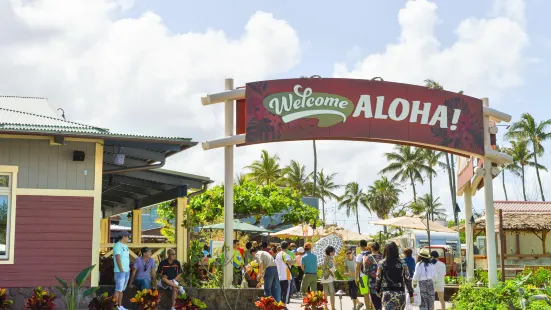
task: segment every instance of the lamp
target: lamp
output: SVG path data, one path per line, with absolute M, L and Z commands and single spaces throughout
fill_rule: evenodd
M 471 225 L 474 225 L 475 223 L 474 215 L 472 215 L 469 222 Z
M 334 294 L 339 297 L 340 303 L 340 308 L 341 310 L 343 309 L 342 304 L 342 297 L 346 294 L 343 290 L 340 290 Z
M 114 153 L 114 163 L 117 165 L 123 165 L 125 161 L 125 155 L 123 152 L 123 147 L 119 147 L 119 149 L 117 153 Z

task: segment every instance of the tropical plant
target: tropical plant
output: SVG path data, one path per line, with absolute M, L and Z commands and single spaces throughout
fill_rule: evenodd
M 290 165 L 283 169 L 283 177 L 281 181 L 284 185 L 290 187 L 294 189 L 302 195 L 306 195 L 307 186 L 309 179 L 312 175 L 312 173 L 308 174 L 306 170 L 305 166 L 294 160 L 291 160 Z
M 63 280 L 56 276 L 55 277 L 61 286 L 56 286 L 56 288 L 62 297 L 64 301 L 67 310 L 75 310 L 79 308 L 81 298 L 93 295 L 97 291 L 98 287 L 91 287 L 85 290 L 81 293 L 82 286 L 86 280 L 90 275 L 92 271 L 95 267 L 95 264 L 86 268 L 80 272 L 74 280 L 71 280 L 71 286 L 69 287 L 66 281 Z
M 365 207 L 369 211 L 369 207 L 366 194 L 362 190 L 357 182 L 350 182 L 345 187 L 345 193 L 338 199 L 339 203 L 338 208 L 340 210 L 344 209 L 348 218 L 351 214 L 355 214 L 358 230 L 358 232 L 361 233 L 359 221 L 359 209 L 360 205 Z
M 547 171 L 547 170 L 543 165 L 537 164 L 532 160 L 532 153 L 528 149 L 529 140 L 511 140 L 511 146 L 509 150 L 509 154 L 513 157 L 513 164 L 516 166 L 509 171 L 515 171 L 519 172 L 521 179 L 522 183 L 523 195 L 524 200 L 527 201 L 525 178 L 525 166 L 533 167 L 537 167 L 540 169 Z
M 186 293 L 179 295 L 176 300 L 176 303 L 174 307 L 177 310 L 192 310 L 205 309 L 208 307 L 207 306 L 204 302 L 197 298 L 193 298 L 189 297 Z
M 280 167 L 279 161 L 280 159 L 278 155 L 270 156 L 266 150 L 262 150 L 261 155 L 261 159 L 254 161 L 251 165 L 244 167 L 250 170 L 249 176 L 253 180 L 260 185 L 268 185 L 276 183 L 280 180 L 283 171 Z
M 159 294 L 157 290 L 149 289 L 145 289 L 141 291 L 138 291 L 134 297 L 129 300 L 138 306 L 140 310 L 157 310 L 159 302 L 160 302 L 160 298 Z
M 543 121 L 538 124 L 530 113 L 522 113 L 520 121 L 516 122 L 511 125 L 509 131 L 505 134 L 505 138 L 523 140 L 528 140 L 532 146 L 532 154 L 534 158 L 534 162 L 542 201 L 545 201 L 545 198 L 539 171 L 541 169 L 538 163 L 538 157 L 544 154 L 543 142 L 551 139 L 551 132 L 547 132 L 547 128 L 551 123 L 551 119 Z
M 314 165 L 314 169 L 313 173 L 314 177 L 313 180 L 313 184 L 312 195 L 315 196 L 316 194 L 317 182 L 316 178 L 317 174 L 317 153 L 316 140 L 313 140 L 313 149 Z M 323 221 L 325 221 L 325 212 L 323 215 Z
M 41 287 L 37 287 L 33 292 L 30 298 L 27 299 L 25 303 L 25 310 L 52 310 L 56 308 L 54 301 L 56 297 L 54 293 L 51 293 L 47 290 Z
M 256 300 L 255 305 L 258 309 L 265 310 L 281 310 L 286 309 L 286 305 L 282 302 L 276 302 L 274 298 L 270 296 L 271 297 L 261 297 L 257 302 Z
M 304 298 L 303 299 L 302 307 L 305 307 L 305 309 L 314 310 L 320 310 L 324 309 L 327 305 L 328 302 L 325 293 L 322 291 L 315 291 L 311 292 L 308 292 Z
M 399 195 L 402 191 L 396 187 L 396 184 L 390 181 L 384 176 L 380 180 L 375 181 L 373 185 L 369 186 L 367 193 L 367 200 L 369 203 L 369 209 L 376 214 L 379 219 L 387 219 L 392 209 L 398 204 L 399 200 Z M 387 232 L 387 228 L 388 227 L 384 226 L 385 235 Z
M 421 216 L 426 214 L 426 207 L 424 203 L 420 200 L 419 199 L 416 201 L 411 201 L 408 206 L 408 209 L 412 212 L 414 216 Z
M 412 146 L 395 146 L 394 152 L 385 153 L 385 157 L 390 163 L 379 172 L 382 174 L 393 173 L 392 182 L 400 181 L 401 182 L 410 182 L 412 186 L 414 201 L 417 200 L 417 196 L 415 184 L 417 182 L 423 183 L 422 173 L 435 173 L 434 169 L 426 164 L 424 161 L 423 153 L 423 149 L 411 147 Z
M 13 304 L 13 301 L 9 299 L 9 297 L 6 289 L 4 288 L 0 288 L 0 310 L 7 310 L 11 309 L 11 305 Z
M 425 194 L 419 199 L 421 204 L 422 205 L 423 205 L 425 210 L 429 215 L 430 220 L 433 221 L 437 218 L 445 218 L 446 216 L 446 210 L 440 206 L 442 206 L 442 205 L 439 201 L 439 196 L 435 199 L 431 199 L 431 197 L 429 194 Z
M 88 306 L 88 310 L 115 310 L 116 304 L 116 300 L 113 296 L 109 296 L 107 292 L 106 292 L 99 296 L 95 296 L 90 302 Z
M 502 177 L 502 185 L 505 197 L 505 200 L 508 201 L 508 196 L 505 181 L 505 172 L 508 171 L 512 172 L 514 175 L 520 177 L 521 175 L 519 171 L 518 170 L 518 166 L 516 166 L 514 162 L 507 164 L 503 164 L 501 173 Z M 497 147 L 498 152 L 506 153 L 510 155 L 510 148 L 501 147 Z
M 339 197 L 333 192 L 338 189 L 342 186 L 335 183 L 334 179 L 337 173 L 329 174 L 325 174 L 323 168 L 317 175 L 317 181 L 318 183 L 316 191 L 315 196 L 320 198 L 322 202 L 322 221 L 325 222 L 325 204 L 330 200 L 334 199 L 338 200 Z
M 245 183 L 249 179 L 249 175 L 243 173 L 239 173 L 238 175 L 237 173 L 234 179 L 234 184 L 237 185 L 241 185 Z
M 436 172 L 435 168 L 446 168 L 446 165 L 441 162 L 440 160 L 445 153 L 427 149 L 423 150 L 423 158 L 427 166 L 431 168 L 431 170 L 427 170 L 426 172 L 429 179 L 429 183 L 430 197 L 433 198 L 433 179 Z

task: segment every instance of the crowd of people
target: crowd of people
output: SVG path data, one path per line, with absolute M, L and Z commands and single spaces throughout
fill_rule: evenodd
M 361 252 L 356 256 L 354 249 L 347 249 L 343 273 L 348 281 L 348 292 L 355 310 L 360 310 L 366 305 L 366 309 L 384 310 L 405 309 L 408 302 L 414 302 L 414 287 L 416 287 L 421 300 L 420 310 L 434 310 L 435 295 L 437 295 L 442 309 L 445 309 L 444 294 L 444 278 L 446 274 L 446 265 L 440 261 L 438 252 L 421 249 L 416 261 L 412 256 L 413 250 L 407 249 L 400 255 L 398 247 L 394 242 L 387 243 L 383 251 L 379 243 L 362 240 L 359 244 Z M 312 252 L 312 243 L 305 243 L 303 248 L 283 240 L 279 246 L 269 247 L 266 242 L 259 246 L 256 242 L 248 242 L 245 250 L 241 250 L 236 239 L 234 245 L 234 258 L 235 274 L 247 275 L 240 270 L 253 261 L 259 266 L 255 281 L 257 287 L 263 287 L 265 296 L 272 296 L 277 302 L 282 301 L 287 304 L 292 296 L 302 296 L 308 292 L 317 291 L 318 281 L 320 282 L 324 292 L 328 299 L 330 308 L 335 310 L 335 285 L 337 267 L 335 261 L 336 249 L 331 246 L 326 247 L 322 263 L 318 267 L 318 256 Z M 237 278 L 235 284 L 241 283 L 242 278 Z M 358 297 L 364 297 L 361 302 Z

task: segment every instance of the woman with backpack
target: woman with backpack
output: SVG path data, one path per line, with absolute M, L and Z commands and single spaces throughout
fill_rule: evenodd
M 419 287 L 421 298 L 421 304 L 419 307 L 420 310 L 434 310 L 435 292 L 434 283 L 433 281 L 436 276 L 436 271 L 435 266 L 431 263 L 430 258 L 430 252 L 426 247 L 420 250 L 413 278 L 414 281 Z
M 364 268 L 365 272 L 368 276 L 369 280 L 369 286 L 371 301 L 373 305 L 375 310 L 382 310 L 381 298 L 377 295 L 376 288 L 376 283 L 377 273 L 379 262 L 383 259 L 383 255 L 380 252 L 380 244 L 374 241 L 371 245 L 371 254 L 367 255 L 364 259 Z
M 413 301 L 413 289 L 409 272 L 406 263 L 401 260 L 399 256 L 399 251 L 397 245 L 393 242 L 391 242 L 386 245 L 384 253 L 384 258 L 380 263 L 377 273 L 376 287 L 376 291 L 382 302 L 382 309 L 387 310 L 403 310 L 406 305 L 406 289 L 412 303 Z

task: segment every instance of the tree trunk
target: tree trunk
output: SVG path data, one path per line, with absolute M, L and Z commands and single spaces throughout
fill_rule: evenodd
M 322 213 L 322 218 L 325 225 L 325 204 L 324 199 L 320 199 L 322 200 L 322 211 L 323 215 Z
M 413 176 L 410 175 L 410 178 L 412 185 L 413 194 L 414 202 L 418 201 L 417 200 L 416 192 L 415 183 L 413 177 Z
M 525 172 L 524 165 L 522 165 L 521 168 L 522 168 L 521 170 L 522 174 L 521 177 L 522 181 L 523 195 L 525 201 L 527 201 L 525 185 Z
M 446 163 L 448 174 L 449 184 L 451 197 L 452 203 L 452 210 L 456 211 L 455 210 L 455 197 L 456 197 L 454 189 L 454 183 L 452 173 L 452 168 L 451 168 L 449 155 L 450 154 L 446 153 Z
M 429 179 L 430 197 L 430 208 L 432 221 L 434 221 L 434 217 L 433 200 L 433 194 L 432 173 L 429 173 Z
M 452 190 L 453 188 L 452 197 L 452 201 L 454 213 L 455 213 L 455 211 L 457 203 L 457 195 L 456 180 L 455 167 L 454 162 L 454 158 L 453 154 L 450 154 L 451 162 L 450 162 L 452 181 Z M 457 217 L 459 216 L 457 213 Z
M 505 198 L 506 201 L 508 201 L 507 190 L 506 192 L 505 177 L 505 169 L 503 169 L 501 173 L 502 173 L 502 182 Z
M 317 153 L 316 142 L 317 141 L 313 140 L 313 144 L 314 160 L 314 168 L 313 187 L 313 191 L 312 195 L 313 197 L 317 197 L 316 194 L 317 174 Z M 322 204 L 322 219 L 325 224 L 325 215 L 324 204 Z
M 538 181 L 541 195 L 542 201 L 545 201 L 545 199 L 542 186 L 541 180 L 539 172 L 537 157 L 536 147 L 534 144 L 534 159 L 536 171 Z
M 357 206 L 355 211 L 356 215 L 357 225 L 358 229 L 358 233 L 360 233 L 361 235 L 359 220 L 359 213 L 358 206 Z

